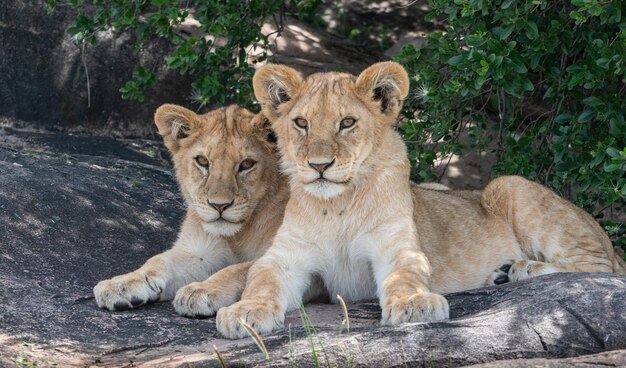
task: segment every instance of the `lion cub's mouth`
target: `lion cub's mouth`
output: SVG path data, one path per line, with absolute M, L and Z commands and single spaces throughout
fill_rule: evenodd
M 351 182 L 351 178 L 346 179 L 348 180 L 341 181 L 337 181 L 331 180 L 327 178 L 323 177 L 320 177 L 316 179 L 307 183 L 305 183 L 305 185 L 317 183 L 331 183 L 341 185 L 346 185 L 350 183 Z
M 241 224 L 246 220 L 232 221 L 224 218 L 224 217 L 220 217 L 210 222 L 213 223 L 225 223 L 234 224 L 239 225 L 237 224 Z

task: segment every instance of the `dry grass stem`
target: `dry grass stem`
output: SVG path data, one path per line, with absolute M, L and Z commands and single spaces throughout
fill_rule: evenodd
M 253 339 L 268 361 L 270 360 L 270 357 L 267 349 L 261 337 L 255 329 L 242 318 L 241 320 L 240 318 L 240 324 L 245 328 L 248 333 Z
M 344 316 L 344 320 L 342 322 L 342 326 L 345 327 L 347 332 L 349 333 L 350 331 L 350 322 L 348 313 L 347 306 L 343 298 L 338 294 L 337 293 L 337 298 L 342 308 Z
M 227 366 L 223 357 L 217 348 L 218 347 L 214 344 L 212 345 L 214 352 L 215 352 L 220 363 L 221 367 L 226 368 Z

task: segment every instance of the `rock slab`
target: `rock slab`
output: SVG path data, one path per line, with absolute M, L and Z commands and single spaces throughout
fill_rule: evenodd
M 161 303 L 130 311 L 113 313 L 98 309 L 90 291 L 99 280 L 136 269 L 149 257 L 166 249 L 174 240 L 185 209 L 167 160 L 159 159 L 159 146 L 156 142 L 131 143 L 97 138 L 5 131 L 0 133 L 0 312 L 0 366 L 31 363 L 64 366 L 220 366 L 212 345 L 219 350 L 228 366 L 263 366 L 270 365 L 251 339 L 228 341 L 217 336 L 214 319 L 195 320 L 177 316 L 169 303 Z M 288 313 L 285 329 L 263 337 L 273 366 L 311 366 L 314 361 L 312 343 L 322 366 L 461 366 L 480 363 L 489 366 L 552 366 L 556 364 L 626 365 L 626 277 L 607 274 L 556 274 L 535 279 L 448 295 L 451 319 L 445 322 L 407 324 L 395 327 L 379 326 L 380 310 L 375 300 L 349 304 L 350 331 L 339 331 L 343 317 L 340 306 L 317 304 L 305 308 L 317 331 L 308 338 L 299 311 Z M 546 360 L 565 357 L 564 361 Z

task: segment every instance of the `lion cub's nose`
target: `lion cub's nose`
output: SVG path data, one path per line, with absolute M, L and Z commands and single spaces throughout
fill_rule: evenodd
M 311 167 L 321 174 L 327 169 L 334 164 L 335 160 L 333 159 L 331 162 L 319 163 L 308 162 L 309 166 Z
M 209 205 L 219 212 L 220 214 L 233 204 L 232 200 L 230 203 L 213 203 L 209 202 Z

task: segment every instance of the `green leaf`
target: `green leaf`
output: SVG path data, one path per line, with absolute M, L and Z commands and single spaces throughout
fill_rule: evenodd
M 596 108 L 602 106 L 604 103 L 601 99 L 595 96 L 591 96 L 582 100 L 582 102 L 589 106 Z
M 506 40 L 511 34 L 515 28 L 513 25 L 504 28 L 498 27 L 493 28 L 493 33 L 501 40 Z
M 462 55 L 456 55 L 458 56 L 451 57 L 448 61 L 447 63 L 452 66 L 457 66 L 461 64 L 463 62 L 464 58 Z
M 528 21 L 524 23 L 524 28 L 526 32 L 526 36 L 530 39 L 533 40 L 537 38 L 539 34 L 538 28 L 536 23 L 532 21 Z
M 620 170 L 620 169 L 622 165 L 618 164 L 609 164 L 604 167 L 604 171 L 608 173 L 614 172 Z
M 585 123 L 589 121 L 595 114 L 595 112 L 591 109 L 586 109 L 579 115 L 578 120 L 577 118 L 578 123 Z
M 525 91 L 530 92 L 534 90 L 534 86 L 533 83 L 529 80 L 524 78 L 522 82 L 522 87 Z
M 522 61 L 518 59 L 510 59 L 509 61 L 514 71 L 520 74 L 523 74 L 527 72 L 528 70 Z
M 515 0 L 506 0 L 502 3 L 501 8 L 502 9 L 507 9 L 513 4 Z
M 612 147 L 608 147 L 606 150 L 606 152 L 609 156 L 613 158 L 621 156 L 620 155 L 620 151 Z
M 596 61 L 596 65 L 604 69 L 608 69 L 610 60 L 606 58 L 598 58 Z

